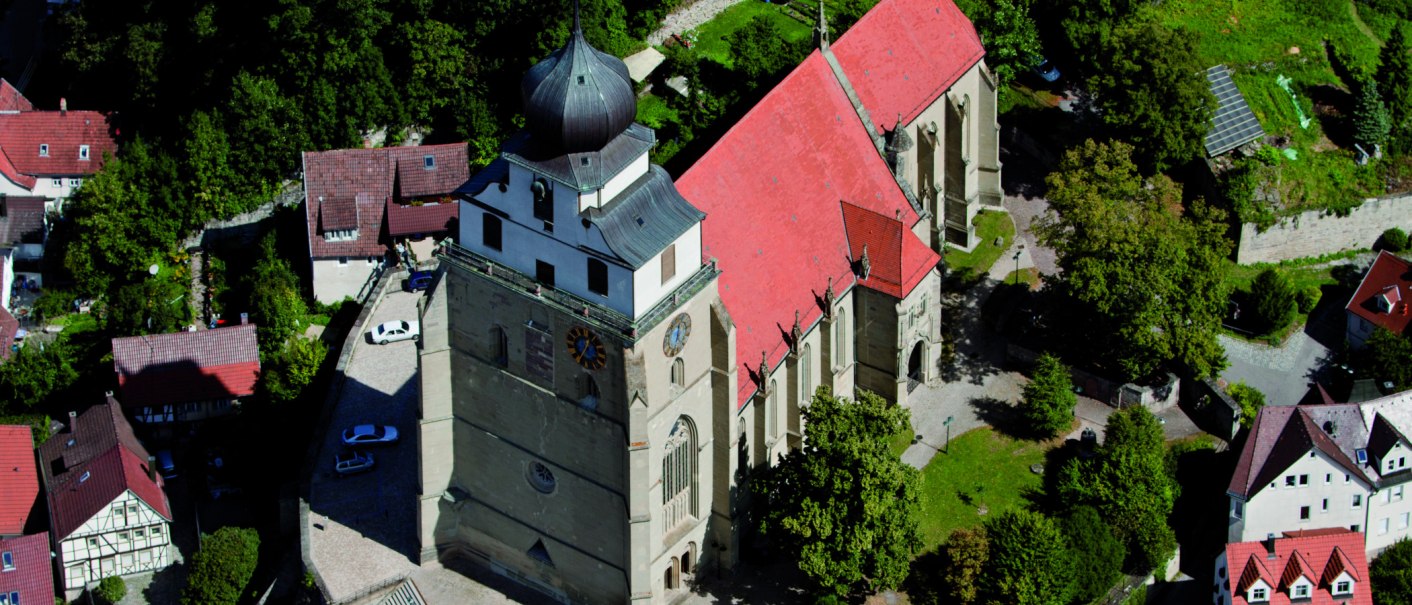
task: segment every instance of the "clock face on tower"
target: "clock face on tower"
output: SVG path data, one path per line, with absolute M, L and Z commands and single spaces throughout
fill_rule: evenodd
M 603 368 L 606 364 L 606 355 L 600 338 L 585 327 L 577 326 L 570 329 L 567 335 L 566 342 L 570 354 L 576 363 L 587 369 L 594 370 Z
M 670 324 L 664 337 L 663 351 L 666 356 L 671 357 L 678 355 L 685 345 L 690 335 L 691 325 L 690 315 L 684 313 L 676 316 Z

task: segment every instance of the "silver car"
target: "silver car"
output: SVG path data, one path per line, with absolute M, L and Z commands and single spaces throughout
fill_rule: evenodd
M 335 472 L 341 475 L 350 475 L 362 472 L 367 471 L 373 468 L 375 461 L 371 453 L 354 451 L 337 454 L 335 458 Z
M 383 425 L 364 424 L 351 427 L 342 432 L 342 441 L 345 445 L 358 446 L 396 443 L 399 437 L 396 427 Z

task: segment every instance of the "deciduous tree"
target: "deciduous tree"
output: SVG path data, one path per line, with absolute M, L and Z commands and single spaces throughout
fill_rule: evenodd
M 51 395 L 72 385 L 78 377 L 71 349 L 62 339 L 47 344 L 31 343 L 11 354 L 9 359 L 0 364 L 0 414 L 24 414 L 47 402 Z
M 235 527 L 222 527 L 202 540 L 200 549 L 191 557 L 187 583 L 181 594 L 181 605 L 234 605 L 239 602 L 258 562 L 259 536 L 255 529 Z
M 1402 390 L 1412 388 L 1412 339 L 1392 332 L 1379 326 L 1366 341 L 1364 350 L 1359 354 L 1365 373 L 1378 381 L 1391 381 L 1395 390 Z
M 1073 411 L 1078 399 L 1072 389 L 1072 381 L 1067 367 L 1054 355 L 1045 353 L 1037 359 L 1031 380 L 1024 388 L 1019 408 L 1028 426 L 1041 436 L 1050 437 L 1069 428 L 1073 422 Z
M 1224 352 L 1216 338 L 1230 289 L 1224 283 L 1223 263 L 1232 245 L 1225 237 L 1224 213 L 1197 199 L 1183 213 L 1181 188 L 1164 176 L 1142 179 L 1131 159 L 1132 146 L 1121 142 L 1097 143 L 1090 140 L 1067 153 L 1057 170 L 1048 177 L 1050 210 L 1034 227 L 1042 243 L 1054 249 L 1061 272 L 1053 279 L 1057 292 L 1072 304 L 1074 316 L 1057 322 L 1083 331 L 1068 335 L 1071 342 L 1084 342 L 1086 352 L 1101 351 L 1103 356 L 1095 362 L 1113 362 L 1123 378 L 1134 379 L 1148 374 L 1169 360 L 1185 366 L 1201 377 L 1224 368 Z
M 1412 605 L 1412 542 L 1405 538 L 1396 542 L 1385 550 L 1369 564 L 1369 573 L 1371 584 L 1371 592 L 1377 595 L 1377 604 L 1382 605 Z
M 258 324 L 257 331 L 262 357 L 267 357 L 285 348 L 285 341 L 302 329 L 308 317 L 308 307 L 300 291 L 298 277 L 285 259 L 278 255 L 274 236 L 271 232 L 261 242 L 262 257 L 248 277 L 248 287 L 251 294 L 250 306 L 253 319 Z
M 1242 427 L 1250 428 L 1259 412 L 1265 405 L 1265 397 L 1261 391 L 1242 382 L 1232 383 L 1227 388 L 1227 393 L 1239 404 L 1241 414 L 1239 420 Z
M 756 484 L 764 498 L 761 531 L 779 546 L 823 592 L 842 596 L 861 591 L 874 592 L 898 587 L 907 576 L 911 558 L 920 546 L 917 515 L 919 471 L 902 463 L 887 447 L 890 437 L 907 426 L 907 411 L 875 394 L 863 390 L 857 400 L 835 397 L 822 386 L 803 413 L 805 430 L 803 447 L 788 454 Z
M 1064 535 L 1052 520 L 1039 513 L 1022 509 L 1009 509 L 989 519 L 985 523 L 986 533 L 989 538 L 989 555 L 982 581 L 983 597 L 988 604 L 1033 605 L 1068 605 L 1073 590 L 1074 570 L 1072 558 Z
M 1031 14 L 1031 0 L 991 0 L 985 1 L 957 2 L 973 22 L 986 50 L 986 63 L 998 81 L 998 87 L 1003 91 L 1005 84 L 1013 80 L 1030 67 L 1031 59 L 1042 52 L 1035 21 Z
M 319 340 L 296 337 L 289 339 L 280 350 L 273 354 L 263 364 L 260 376 L 259 390 L 267 400 L 273 403 L 285 403 L 299 399 L 305 388 L 312 382 L 327 354 L 327 346 Z
M 983 526 L 976 528 L 961 528 L 953 531 L 946 542 L 942 547 L 943 567 L 940 580 L 944 582 L 947 596 L 958 605 L 970 605 L 977 602 L 981 582 L 989 556 L 989 541 Z
M 1071 511 L 1061 522 L 1061 528 L 1065 534 L 1074 565 L 1075 599 L 1080 602 L 1091 602 L 1106 592 L 1111 585 L 1117 580 L 1126 556 L 1126 548 L 1114 535 L 1108 523 L 1092 506 L 1081 506 Z

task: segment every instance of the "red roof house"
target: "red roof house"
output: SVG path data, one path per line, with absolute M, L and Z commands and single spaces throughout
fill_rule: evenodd
M 36 604 L 54 603 L 54 577 L 49 536 L 48 532 L 40 532 L 32 535 L 0 538 L 0 594 L 8 599 L 7 603 Z
M 1228 605 L 1307 603 L 1311 605 L 1373 605 L 1362 534 L 1343 528 L 1287 532 L 1281 537 L 1259 541 L 1230 543 L 1216 561 L 1216 603 Z
M 110 394 L 105 404 L 94 406 L 80 415 L 70 417 L 70 424 L 65 430 L 53 436 L 39 447 L 40 459 L 50 510 L 52 532 L 56 540 L 62 542 L 121 495 L 129 491 L 169 523 L 172 517 L 162 478 L 148 467 L 149 454 L 137 439 L 116 400 Z
M 0 77 L 0 111 L 31 111 L 34 109 L 32 103 L 10 83 L 6 80 Z
M 0 147 L 9 162 L 19 174 L 29 177 L 63 177 L 92 175 L 100 169 L 106 156 L 116 153 L 117 144 L 109 116 L 96 111 L 66 110 L 34 110 L 25 99 L 19 111 L 0 111 Z M 4 90 L 0 90 L 0 102 L 3 102 Z
M 1408 309 L 1412 300 L 1412 263 L 1383 250 L 1370 267 L 1346 307 L 1347 317 L 1347 338 L 1354 347 L 1360 347 L 1376 328 L 1380 327 L 1404 336 L 1408 335 L 1408 327 L 1412 320 L 1412 312 Z
M 5 494 L 0 500 L 0 536 L 13 536 L 23 534 L 39 496 L 39 484 L 33 440 L 30 427 L 17 425 L 0 425 L 0 494 Z
M 259 351 L 254 323 L 207 330 L 118 338 L 112 340 L 114 364 L 124 405 L 131 407 L 147 407 L 200 402 L 236 400 L 253 394 L 260 370 Z

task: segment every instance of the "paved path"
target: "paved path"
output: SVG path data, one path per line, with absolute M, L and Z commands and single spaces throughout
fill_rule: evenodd
M 1295 405 L 1307 391 L 1310 384 L 1334 355 L 1328 345 L 1343 342 L 1345 313 L 1341 302 L 1323 300 L 1304 328 L 1291 335 L 1281 346 L 1274 347 L 1222 334 L 1218 338 L 1231 365 L 1221 374 L 1221 378 L 1229 382 L 1242 381 L 1264 393 L 1267 405 Z
M 664 18 L 660 27 L 647 37 L 648 45 L 657 46 L 662 44 L 674 33 L 681 33 L 699 26 L 709 21 L 722 11 L 745 0 L 698 0 L 687 6 L 680 8 Z

